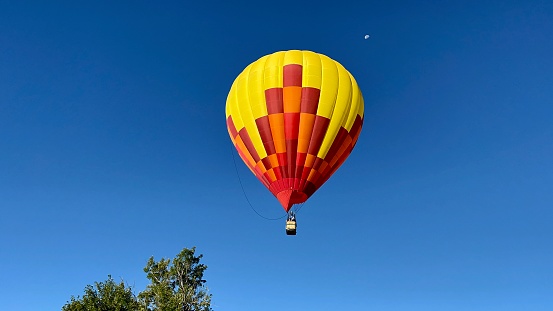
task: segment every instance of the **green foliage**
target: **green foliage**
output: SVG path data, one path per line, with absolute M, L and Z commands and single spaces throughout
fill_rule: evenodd
M 139 310 L 139 304 L 131 289 L 122 282 L 117 284 L 110 275 L 105 282 L 95 282 L 94 286 L 88 284 L 85 288 L 85 292 L 82 298 L 72 296 L 71 301 L 62 307 L 62 311 L 132 311 Z
M 203 255 L 195 256 L 195 246 L 191 249 L 183 249 L 172 261 L 164 258 L 157 262 L 151 257 L 144 269 L 148 278 L 151 282 L 144 291 L 138 295 L 139 300 L 144 307 L 149 311 L 171 311 L 175 310 L 188 311 L 210 311 L 211 296 L 204 285 L 203 274 L 207 266 L 199 263 Z
M 62 311 L 211 311 L 211 294 L 208 293 L 203 275 L 208 266 L 199 263 L 203 255 L 195 256 L 195 246 L 191 249 L 184 248 L 173 260 L 163 258 L 156 262 L 152 256 L 144 269 L 150 282 L 144 291 L 135 296 L 130 288 L 122 282 L 117 285 L 109 275 L 107 281 L 86 286 L 83 298 L 72 296 L 70 301 L 62 307 Z

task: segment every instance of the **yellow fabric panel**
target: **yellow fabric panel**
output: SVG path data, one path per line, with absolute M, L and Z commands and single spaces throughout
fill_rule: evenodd
M 351 129 L 358 114 L 360 109 L 362 110 L 363 102 L 362 95 L 354 78 L 351 74 L 349 74 L 352 85 L 352 90 L 351 107 L 349 111 L 349 114 L 345 123 L 344 127 L 349 133 Z M 362 111 L 361 114 L 362 117 Z
M 283 65 L 285 52 L 277 52 L 267 56 L 264 65 L 264 90 L 272 88 L 283 88 Z
M 303 54 L 302 84 L 303 87 L 310 87 L 320 89 L 322 80 L 321 76 L 322 70 L 321 62 L 319 54 L 309 51 L 304 51 Z
M 350 76 L 353 82 L 354 82 L 353 86 L 356 91 L 357 91 L 358 97 L 357 113 L 362 119 L 364 116 L 364 101 L 361 90 L 360 89 L 354 77 L 350 73 Z
M 227 118 L 231 115 L 230 102 L 233 101 L 234 101 L 235 93 L 234 91 L 235 87 L 236 81 L 233 81 L 233 83 L 227 96 L 227 98 L 225 110 L 226 118 L 229 119 Z
M 237 131 L 244 127 L 244 126 L 238 105 L 238 102 L 236 88 L 237 80 L 236 80 L 231 88 L 231 89 L 227 98 L 227 119 L 231 114 L 233 122 Z
M 337 67 L 336 62 L 329 58 L 321 54 L 320 57 L 322 68 L 322 77 L 321 90 L 318 108 L 317 111 L 317 115 L 325 117 L 330 119 L 332 115 L 335 103 L 338 90 L 338 71 Z
M 265 100 L 264 85 L 264 65 L 267 58 L 268 57 L 264 57 L 253 63 L 249 72 L 248 77 L 248 91 L 249 99 L 254 120 L 260 117 L 267 115 L 267 108 Z
M 237 78 L 231 90 L 235 95 L 231 103 L 231 115 L 240 117 L 240 126 L 236 125 L 237 132 L 241 130 L 240 129 L 245 127 L 245 123 L 244 121 L 247 117 L 246 113 L 252 113 L 248 106 L 250 104 L 247 100 L 248 96 L 247 91 L 247 77 L 245 73 L 249 72 L 251 65 L 250 65 L 244 69 L 244 70 Z
M 364 99 L 363 99 L 361 91 L 359 91 L 360 96 L 359 97 L 359 101 L 360 103 L 358 107 L 358 116 L 359 114 L 361 118 L 364 118 Z
M 350 79 L 350 74 L 340 64 L 336 63 L 336 67 L 338 72 L 338 82 L 339 86 L 337 94 L 334 108 L 327 131 L 325 135 L 317 156 L 323 159 L 325 158 L 340 128 L 344 125 L 347 120 L 351 106 L 352 92 L 352 83 Z
M 248 66 L 238 78 L 236 86 L 237 97 L 238 103 L 238 109 L 241 114 L 242 120 L 252 142 L 254 147 L 261 159 L 262 158 L 266 157 L 266 152 L 264 147 L 256 125 L 255 120 L 251 107 L 252 103 L 249 96 L 250 92 L 249 88 L 249 74 L 253 66 Z
M 268 55 L 264 68 L 264 90 L 275 88 L 283 88 L 283 68 L 285 53 L 286 52 L 282 51 Z M 277 153 L 282 153 L 286 151 L 284 127 L 284 117 L 282 113 L 269 115 L 269 122 L 274 146 Z M 278 162 L 275 156 L 270 157 L 272 167 L 278 167 Z M 272 162 L 274 158 L 275 163 Z
M 290 64 L 297 64 L 302 65 L 303 63 L 303 52 L 298 50 L 289 50 L 291 51 L 286 51 L 284 57 L 284 66 Z

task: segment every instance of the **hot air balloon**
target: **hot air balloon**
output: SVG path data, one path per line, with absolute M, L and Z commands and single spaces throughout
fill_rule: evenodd
M 324 55 L 309 51 L 290 50 L 278 52 L 264 56 L 247 66 L 237 77 L 231 87 L 226 102 L 226 119 L 229 135 L 241 158 L 252 172 L 278 200 L 286 212 L 290 212 L 291 206 L 304 202 L 327 181 L 330 176 L 341 166 L 353 149 L 359 136 L 363 122 L 364 104 L 361 92 L 353 76 L 339 63 Z

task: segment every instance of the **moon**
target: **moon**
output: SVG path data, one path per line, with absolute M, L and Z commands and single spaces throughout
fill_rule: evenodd
M 365 40 L 370 38 L 370 37 L 367 33 L 364 37 Z

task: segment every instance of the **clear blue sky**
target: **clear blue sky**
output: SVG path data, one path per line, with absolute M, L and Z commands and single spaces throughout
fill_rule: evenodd
M 553 1 L 536 1 L 352 1 L 254 1 L 249 5 L 234 1 L 0 1 L 0 212 L 0 310 L 58 310 L 73 295 L 82 294 L 85 285 L 113 276 L 143 290 L 147 282 L 143 269 L 149 257 L 174 257 L 182 248 L 196 246 L 208 268 L 205 274 L 215 310 L 425 310 L 553 310 Z M 233 80 L 247 64 L 266 54 L 287 49 L 305 49 L 325 54 L 342 63 L 357 78 L 365 97 L 365 123 L 358 144 L 345 164 L 306 204 L 298 216 L 298 236 L 289 238 L 284 232 L 284 221 L 265 221 L 250 210 L 238 183 L 224 117 L 225 98 Z M 238 167 L 247 195 L 257 211 L 268 217 L 279 217 L 284 213 L 278 202 L 239 161 Z

